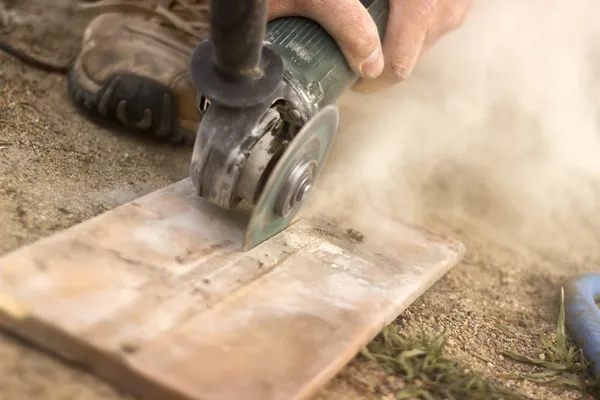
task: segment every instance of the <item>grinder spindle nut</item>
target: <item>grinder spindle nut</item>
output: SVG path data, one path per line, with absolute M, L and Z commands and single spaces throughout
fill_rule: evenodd
M 275 204 L 276 213 L 281 217 L 285 218 L 292 212 L 299 208 L 306 198 L 313 184 L 317 167 L 317 160 L 301 160 L 293 169 L 282 187 Z

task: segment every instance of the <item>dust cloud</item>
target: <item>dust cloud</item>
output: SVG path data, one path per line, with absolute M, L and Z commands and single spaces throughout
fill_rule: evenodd
M 483 235 L 511 238 L 527 245 L 567 249 L 573 245 L 597 246 L 599 228 L 600 126 L 600 45 L 600 2 L 593 0 L 478 0 L 463 28 L 443 39 L 425 55 L 410 80 L 386 92 L 369 95 L 350 93 L 340 102 L 341 122 L 335 145 L 312 201 L 312 209 L 346 220 L 368 220 L 376 230 L 378 212 L 426 226 L 436 220 L 456 231 L 470 229 Z

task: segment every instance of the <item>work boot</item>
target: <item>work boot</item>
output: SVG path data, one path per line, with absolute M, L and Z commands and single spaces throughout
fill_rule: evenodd
M 193 142 L 200 117 L 196 104 L 196 92 L 190 82 L 189 73 L 190 56 L 197 43 L 209 33 L 209 15 L 208 0 L 113 0 L 109 1 L 81 1 L 80 9 L 98 13 L 85 30 L 82 49 L 69 75 L 69 91 L 74 104 L 82 106 L 89 116 L 125 127 L 127 130 L 175 142 Z

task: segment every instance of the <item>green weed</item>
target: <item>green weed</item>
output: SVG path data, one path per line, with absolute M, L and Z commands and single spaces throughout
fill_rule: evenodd
M 524 399 L 520 395 L 510 392 L 498 384 L 487 381 L 477 374 L 470 372 L 457 361 L 445 357 L 443 353 L 446 339 L 444 334 L 431 338 L 424 334 L 408 337 L 399 333 L 394 326 L 388 326 L 362 351 L 362 355 L 380 365 L 387 373 L 401 378 L 405 383 L 402 388 L 394 393 L 395 399 L 411 399 L 435 400 L 439 399 L 458 400 L 511 400 Z
M 541 342 L 543 353 L 543 359 L 536 359 L 508 351 L 503 352 L 504 355 L 516 361 L 533 365 L 539 367 L 540 372 L 518 376 L 512 375 L 512 378 L 526 379 L 538 383 L 552 385 L 561 385 L 580 390 L 585 394 L 589 394 L 596 397 L 600 396 L 598 381 L 591 381 L 586 373 L 589 364 L 585 359 L 581 350 L 577 348 L 568 340 L 565 329 L 564 289 L 561 288 L 561 305 L 555 334 L 541 337 Z

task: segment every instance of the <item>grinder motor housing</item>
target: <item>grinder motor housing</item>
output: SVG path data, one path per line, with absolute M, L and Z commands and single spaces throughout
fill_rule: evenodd
M 357 81 L 358 77 L 350 67 L 335 40 L 317 22 L 301 17 L 284 17 L 268 23 L 264 43 L 275 51 L 282 59 L 284 68 L 283 79 L 288 89 L 281 92 L 276 101 L 276 105 L 290 124 L 300 127 L 320 109 L 326 105 L 334 103 L 339 97 Z M 383 37 L 387 23 L 389 0 L 361 0 L 378 27 L 379 35 Z M 205 114 L 211 101 L 199 92 L 198 99 L 199 112 Z
M 357 81 L 358 77 L 350 67 L 335 40 L 317 22 L 301 17 L 288 17 L 275 20 L 267 24 L 267 0 L 211 0 L 211 37 L 201 42 L 192 54 L 190 73 L 193 84 L 198 91 L 198 108 L 202 115 L 190 167 L 190 174 L 198 195 L 225 209 L 231 209 L 244 200 L 255 207 L 271 174 L 288 147 L 304 126 L 326 107 L 332 107 L 339 97 Z M 277 217 L 290 221 L 306 197 L 306 188 L 310 188 L 320 170 L 320 166 L 309 171 L 294 172 L 297 182 L 288 182 L 282 186 L 287 192 L 282 194 L 287 203 L 278 208 Z M 383 37 L 387 23 L 389 0 L 361 0 L 377 25 L 380 37 Z M 331 141 L 335 132 L 328 135 L 321 135 L 321 140 Z

